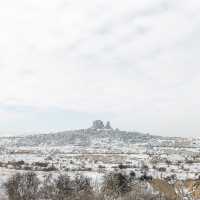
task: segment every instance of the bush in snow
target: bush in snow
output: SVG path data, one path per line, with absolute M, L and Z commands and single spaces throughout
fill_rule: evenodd
M 9 178 L 9 179 L 5 185 L 6 191 L 9 198 L 9 200 L 37 200 L 38 198 L 39 185 L 40 183 L 35 173 L 31 172 L 23 174 L 18 173 Z

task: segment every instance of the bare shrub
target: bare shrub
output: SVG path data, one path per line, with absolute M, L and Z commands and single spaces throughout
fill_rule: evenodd
M 39 181 L 35 173 L 28 173 L 20 174 L 18 173 L 12 176 L 5 185 L 9 200 L 164 200 L 163 195 L 156 194 L 149 190 L 149 183 L 145 178 L 143 181 L 135 178 L 135 172 L 131 171 L 129 175 L 125 175 L 121 173 L 112 173 L 105 175 L 103 183 L 101 189 L 100 187 L 95 190 L 91 185 L 90 179 L 81 175 L 77 175 L 72 180 L 67 174 L 60 174 L 56 179 L 50 174 L 45 177 L 43 181 Z
M 139 179 L 141 180 L 139 181 L 150 181 L 154 178 L 153 177 L 148 175 L 145 173 L 142 175 L 141 175 Z
M 9 179 L 5 185 L 7 196 L 8 194 L 9 200 L 37 200 L 39 192 L 38 194 L 39 183 L 40 183 L 38 178 L 37 178 L 36 174 L 32 172 L 22 174 L 18 173 L 9 178 Z
M 102 192 L 107 196 L 116 198 L 130 191 L 129 180 L 129 178 L 121 173 L 110 173 L 104 177 L 104 180 L 102 188 Z
M 90 182 L 90 179 L 81 175 L 77 175 L 75 178 L 74 182 L 73 180 L 73 185 L 75 193 L 76 199 L 79 200 L 91 200 L 89 199 L 93 200 L 94 198 L 94 194 L 93 189 Z
M 135 191 L 130 191 L 132 192 L 128 193 L 121 198 L 120 200 L 166 200 L 165 197 L 154 194 L 144 191 L 139 192 Z
M 39 167 L 47 167 L 48 165 L 48 163 L 44 162 L 36 162 L 32 164 Z
M 43 184 L 42 182 L 42 187 L 40 189 L 40 195 L 41 199 L 46 200 L 56 200 L 56 191 L 55 182 L 52 176 L 52 174 L 47 175 L 44 179 Z
M 136 177 L 136 173 L 134 171 L 130 171 L 129 176 L 129 178 L 130 182 L 134 181 Z
M 132 167 L 134 166 L 130 165 L 123 164 L 122 163 L 118 165 L 118 168 L 121 169 L 125 169 L 134 168 Z
M 70 177 L 66 175 L 62 174 L 55 179 L 52 178 L 52 175 L 48 175 L 44 180 L 43 184 L 41 188 L 40 195 L 42 199 L 50 200 L 92 200 L 94 199 L 94 195 L 93 190 L 91 186 L 90 181 L 87 177 L 77 175 L 74 180 L 70 179 Z
M 69 176 L 65 175 L 60 175 L 55 181 L 55 194 L 57 198 L 57 200 L 66 200 L 71 199 L 73 192 L 72 182 L 71 181 Z
M 166 200 L 166 198 L 162 196 L 158 193 L 154 193 L 153 191 L 149 189 L 148 182 L 146 181 L 135 180 L 135 181 L 131 183 L 131 188 L 130 192 L 127 193 L 122 196 L 120 200 Z
M 162 172 L 166 172 L 168 170 L 164 167 L 161 167 L 157 169 L 159 170 L 157 171 Z

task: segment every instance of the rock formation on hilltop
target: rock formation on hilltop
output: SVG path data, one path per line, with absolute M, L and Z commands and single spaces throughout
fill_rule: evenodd
M 105 129 L 112 129 L 112 128 L 109 121 L 108 121 L 105 126 Z
M 93 123 L 93 124 L 91 128 L 94 129 L 104 129 L 104 125 L 103 121 L 99 120 L 95 120 Z
M 94 130 L 101 129 L 107 129 L 111 130 L 112 128 L 109 121 L 105 124 L 107 125 L 104 125 L 103 121 L 99 120 L 95 120 L 92 125 L 91 129 L 96 129 Z

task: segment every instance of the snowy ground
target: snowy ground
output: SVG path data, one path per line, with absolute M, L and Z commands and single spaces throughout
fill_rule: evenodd
M 85 175 L 91 178 L 94 185 L 98 182 L 102 182 L 100 178 L 111 171 L 123 171 L 127 173 L 134 171 L 138 177 L 146 173 L 154 178 L 163 179 L 169 178 L 174 174 L 178 180 L 196 179 L 199 178 L 200 172 L 200 143 L 199 139 L 184 139 L 181 144 L 180 139 L 168 139 L 157 140 L 153 139 L 148 142 L 126 143 L 119 141 L 113 141 L 112 145 L 108 145 L 109 139 L 102 139 L 102 141 L 93 141 L 90 145 L 70 144 L 60 146 L 43 144 L 33 146 L 15 145 L 10 144 L 16 143 L 17 139 L 11 139 L 3 138 L 0 142 L 0 194 L 4 191 L 3 185 L 11 175 L 17 172 L 33 171 L 37 173 L 41 178 L 49 173 L 56 175 L 60 173 L 66 173 L 72 176 L 78 173 Z

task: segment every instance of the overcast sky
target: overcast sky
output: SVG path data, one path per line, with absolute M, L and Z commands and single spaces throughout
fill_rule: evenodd
M 52 131 L 88 127 L 93 119 L 110 120 L 113 126 L 125 130 L 135 130 L 159 135 L 184 136 L 200 136 L 200 2 L 196 0 L 126 0 L 120 1 L 110 0 L 7 0 L 0 2 L 0 135 Z

